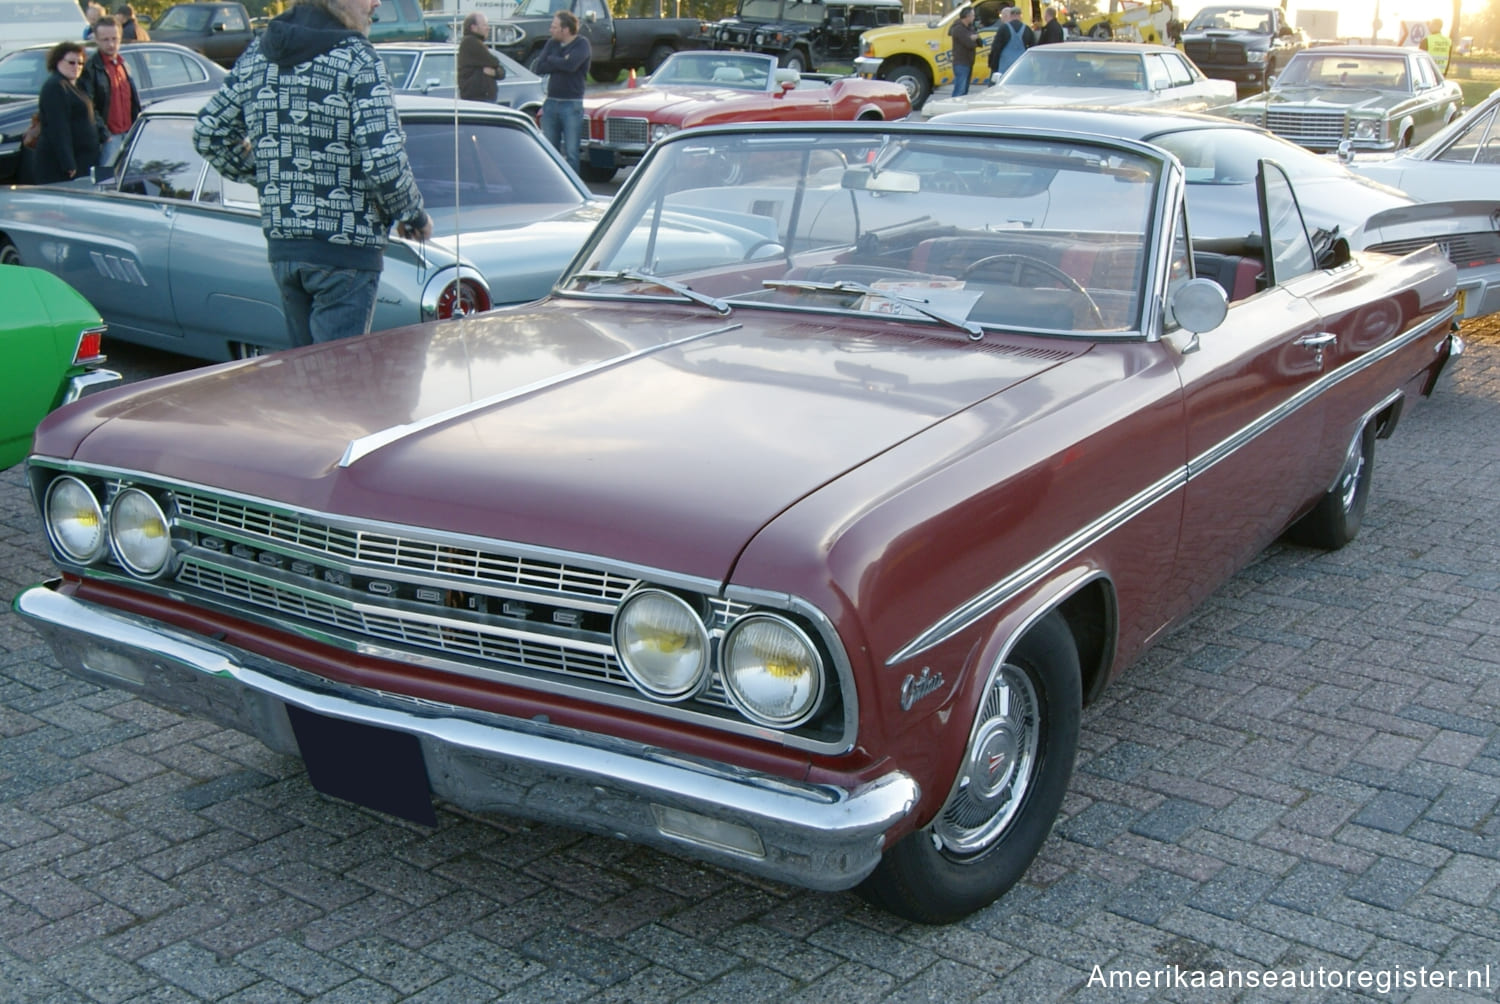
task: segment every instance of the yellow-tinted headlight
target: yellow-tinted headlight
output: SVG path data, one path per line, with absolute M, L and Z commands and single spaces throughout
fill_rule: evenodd
M 110 539 L 117 557 L 126 568 L 138 576 L 150 577 L 159 573 L 166 565 L 171 553 L 170 532 L 165 515 L 156 500 L 140 489 L 131 488 L 120 492 L 112 503 L 109 518 Z
M 674 594 L 655 589 L 645 589 L 630 595 L 617 613 L 613 630 L 615 648 L 624 670 L 636 687 L 649 696 L 660 700 L 675 701 L 686 699 L 698 691 L 707 674 L 709 645 L 707 631 L 702 619 L 689 603 Z
M 44 507 L 46 528 L 54 547 L 68 559 L 79 564 L 86 564 L 95 560 L 104 552 L 106 539 L 102 509 L 92 490 L 80 480 L 71 476 L 63 476 L 53 481 L 47 490 Z
M 818 708 L 824 689 L 822 660 L 812 642 L 799 628 L 782 618 L 768 615 L 751 615 L 739 620 L 724 641 L 721 670 L 726 691 L 743 713 L 759 723 L 778 728 L 790 728 L 805 722 Z

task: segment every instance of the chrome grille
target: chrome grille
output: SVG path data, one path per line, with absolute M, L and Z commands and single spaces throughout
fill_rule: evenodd
M 1288 111 L 1268 108 L 1266 115 L 1266 128 L 1277 135 L 1301 144 L 1336 146 L 1344 136 L 1344 117 L 1342 113 Z
M 633 578 L 551 562 L 533 560 L 466 547 L 362 530 L 352 530 L 312 521 L 297 514 L 254 508 L 234 500 L 179 491 L 175 497 L 180 516 L 201 526 L 212 527 L 308 550 L 342 562 L 358 562 L 395 570 L 453 576 L 482 584 L 526 589 L 615 603 L 636 583 Z
M 648 141 L 649 121 L 644 118 L 609 117 L 604 120 L 604 141 L 611 146 L 634 147 L 644 148 Z
M 515 555 L 502 541 L 323 514 L 149 477 L 42 463 L 36 467 L 66 470 L 92 481 L 107 506 L 127 486 L 141 487 L 165 500 L 175 555 L 171 577 L 147 582 L 130 575 L 109 555 L 99 561 L 98 573 L 175 600 L 204 603 L 242 618 L 349 651 L 396 660 L 409 659 L 433 672 L 545 689 L 565 683 L 607 704 L 762 737 L 766 730 L 748 719 L 729 698 L 716 664 L 699 694 L 679 703 L 661 703 L 635 689 L 616 656 L 612 636 L 614 615 L 626 594 L 643 580 L 627 573 L 538 557 Z M 828 703 L 818 717 L 782 735 L 781 741 L 792 748 L 848 750 L 857 718 L 846 664 L 839 665 L 842 650 L 834 647 Z M 714 595 L 710 588 L 678 584 L 702 605 L 711 647 L 716 650 L 736 620 L 762 605 Z
M 1472 268 L 1500 263 L 1500 233 L 1491 231 L 1433 237 L 1419 237 L 1391 241 L 1371 246 L 1370 250 L 1400 255 L 1409 253 L 1429 244 L 1436 243 L 1452 263 L 1461 268 Z
M 182 561 L 175 580 L 179 585 L 217 596 L 236 604 L 390 643 L 394 646 L 439 653 L 481 669 L 523 671 L 607 684 L 635 693 L 610 648 L 607 634 L 590 643 L 573 639 L 553 639 L 527 632 L 522 622 L 515 631 L 461 619 L 397 608 L 372 609 L 367 597 L 358 597 L 359 603 L 341 602 L 273 581 L 259 571 L 254 575 L 189 556 Z M 712 603 L 715 618 L 710 627 L 721 629 L 748 607 L 725 600 Z M 717 676 L 696 700 L 725 710 L 732 707 Z

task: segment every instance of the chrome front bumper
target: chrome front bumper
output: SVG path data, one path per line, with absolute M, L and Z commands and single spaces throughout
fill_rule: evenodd
M 877 79 L 880 68 L 883 63 L 883 57 L 858 57 L 853 62 L 853 68 L 855 75 L 869 79 Z
M 501 813 L 548 821 L 652 845 L 778 880 L 822 890 L 848 889 L 866 877 L 878 864 L 888 831 L 914 808 L 920 791 L 911 776 L 895 771 L 853 790 L 799 782 L 679 756 L 669 751 L 536 721 L 511 718 L 334 683 L 221 642 L 60 593 L 55 582 L 32 587 L 18 595 L 12 606 L 44 636 L 64 670 L 91 683 L 127 689 L 151 702 L 251 734 L 271 748 L 291 755 L 300 753 L 286 707 L 291 705 L 318 715 L 411 735 L 418 741 L 432 794 L 471 811 Z

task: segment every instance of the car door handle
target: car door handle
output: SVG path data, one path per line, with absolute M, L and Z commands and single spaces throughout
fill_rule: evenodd
M 1335 333 L 1327 332 L 1318 332 L 1313 334 L 1306 335 L 1296 339 L 1295 344 L 1314 351 L 1315 355 L 1315 365 L 1321 367 L 1323 363 L 1323 355 L 1324 349 L 1336 342 L 1337 337 Z

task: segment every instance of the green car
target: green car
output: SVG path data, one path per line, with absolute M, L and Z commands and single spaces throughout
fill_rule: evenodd
M 1456 82 L 1444 79 L 1426 51 L 1388 46 L 1319 46 L 1296 53 L 1275 81 L 1270 91 L 1216 110 L 1221 115 L 1260 126 L 1281 137 L 1322 154 L 1337 150 L 1390 151 L 1421 143 L 1463 112 L 1463 92 Z
M 119 373 L 98 368 L 106 360 L 101 351 L 105 327 L 97 311 L 64 281 L 41 269 L 0 265 L 0 303 L 7 305 L 0 323 L 0 366 L 6 386 L 0 394 L 0 468 L 8 468 L 27 456 L 36 424 L 52 409 L 80 398 L 86 391 L 121 380 Z

